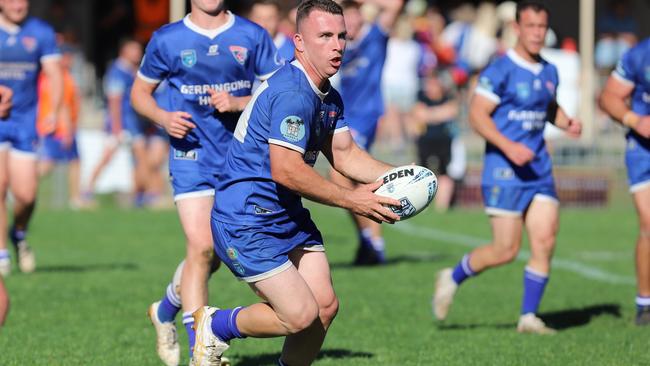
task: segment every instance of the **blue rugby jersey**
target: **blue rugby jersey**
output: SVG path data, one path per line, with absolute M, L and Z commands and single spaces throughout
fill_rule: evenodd
M 251 101 L 246 108 L 239 120 L 230 149 L 227 154 L 224 170 L 218 182 L 213 218 L 223 222 L 242 225 L 263 225 L 282 222 L 303 220 L 306 210 L 302 205 L 300 196 L 272 180 L 270 163 L 269 144 L 279 145 L 301 153 L 305 162 L 313 167 L 323 145 L 334 133 L 347 130 L 347 126 L 343 118 L 343 104 L 339 93 L 331 87 L 326 93 L 321 92 L 308 77 L 301 64 L 296 60 L 282 68 L 256 90 Z
M 491 115 L 497 128 L 508 139 L 525 145 L 534 152 L 535 156 L 533 160 L 522 167 L 516 166 L 495 146 L 488 142 L 486 144 L 482 185 L 493 185 L 516 186 L 553 183 L 552 164 L 543 136 L 544 127 L 547 120 L 547 111 L 549 104 L 555 101 L 558 82 L 558 75 L 555 66 L 542 59 L 537 63 L 531 63 L 521 57 L 513 50 L 509 50 L 507 54 L 494 61 L 481 74 L 476 89 L 476 93 L 498 104 Z
M 142 121 L 140 117 L 133 108 L 130 102 L 130 94 L 135 78 L 136 69 L 126 61 L 118 58 L 111 65 L 105 74 L 103 82 L 104 92 L 107 97 L 116 96 L 121 98 L 121 108 L 122 128 L 127 131 L 134 133 L 142 129 Z M 115 122 L 111 120 L 110 113 L 107 112 L 106 119 L 107 125 L 110 126 Z
M 56 43 L 55 34 L 51 26 L 39 19 L 29 16 L 23 23 L 18 26 L 7 28 L 0 26 L 0 84 L 7 86 L 13 90 L 13 106 L 9 121 L 22 122 L 21 117 L 25 115 L 32 115 L 34 120 L 25 122 L 35 123 L 35 113 L 37 106 L 37 83 L 38 75 L 41 69 L 41 62 L 51 59 L 59 58 L 60 54 Z
M 227 92 L 238 97 L 250 95 L 253 82 L 256 77 L 266 78 L 282 64 L 276 58 L 276 49 L 267 32 L 257 25 L 229 12 L 227 22 L 219 28 L 212 30 L 203 29 L 192 23 L 189 15 L 180 21 L 166 25 L 155 32 L 146 49 L 145 55 L 137 76 L 150 83 L 158 83 L 166 79 L 169 83 L 169 98 L 173 111 L 185 111 L 192 115 L 191 121 L 197 125 L 183 140 L 170 138 L 172 147 L 181 146 L 186 147 L 188 143 L 198 145 L 210 158 L 201 160 L 209 164 L 214 174 L 221 166 L 240 113 L 220 113 L 211 106 L 208 89 Z

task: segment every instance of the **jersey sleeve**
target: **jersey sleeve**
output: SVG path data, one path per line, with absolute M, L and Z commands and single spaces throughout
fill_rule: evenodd
M 272 39 L 266 31 L 260 30 L 259 42 L 258 42 L 255 54 L 255 75 L 262 80 L 266 79 L 281 66 L 284 64 Z
M 170 70 L 162 49 L 162 45 L 157 34 L 155 32 L 146 48 L 145 53 L 138 71 L 137 76 L 147 82 L 153 84 L 157 84 L 167 78 Z
M 344 113 L 342 111 L 339 116 L 336 117 L 337 119 L 333 126 L 333 129 L 329 132 L 332 134 L 336 134 L 341 132 L 348 131 L 349 129 L 348 125 L 345 119 Z
M 40 39 L 40 62 L 45 62 L 49 60 L 55 60 L 60 58 L 60 51 L 58 47 L 55 34 L 52 28 L 46 25 L 43 29 Z
M 310 106 L 306 97 L 298 92 L 285 92 L 277 95 L 273 100 L 271 104 L 271 120 L 268 143 L 282 146 L 299 152 L 304 155 L 309 140 L 310 124 L 313 119 L 314 112 L 314 108 Z
M 506 83 L 505 74 L 502 70 L 494 64 L 492 64 L 481 73 L 475 91 L 475 93 L 480 95 L 488 99 L 497 104 L 499 104 L 501 100 L 501 96 L 505 90 Z
M 635 78 L 634 52 L 635 48 L 634 47 L 623 54 L 621 58 L 618 62 L 616 67 L 614 71 L 612 71 L 612 76 L 623 83 L 627 85 L 633 86 Z
M 109 71 L 106 75 L 104 81 L 104 92 L 106 96 L 114 97 L 123 95 L 125 93 L 127 86 L 125 80 L 119 77 L 117 73 Z

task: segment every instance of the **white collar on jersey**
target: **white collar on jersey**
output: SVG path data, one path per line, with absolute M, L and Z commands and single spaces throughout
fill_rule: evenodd
M 0 12 L 0 29 L 1 29 L 10 34 L 13 35 L 17 34 L 20 30 L 21 29 L 20 25 L 9 22 Z
M 288 37 L 282 33 L 280 32 L 278 32 L 274 38 L 273 41 L 277 49 L 281 48 L 288 40 Z
M 205 29 L 200 27 L 191 21 L 190 14 L 186 15 L 183 19 L 183 24 L 191 30 L 197 33 L 205 36 L 211 39 L 213 39 L 218 35 L 227 30 L 234 24 L 235 20 L 235 16 L 229 11 L 227 11 L 228 20 L 224 24 L 217 28 L 213 29 Z
M 327 91 L 323 93 L 314 83 L 309 76 L 301 63 L 296 59 L 290 63 L 293 65 L 304 73 L 306 78 L 308 81 L 311 88 L 318 97 L 323 101 L 328 94 L 331 88 L 331 84 L 329 87 Z
M 518 54 L 516 52 L 514 49 L 509 49 L 507 52 L 507 56 L 517 65 L 532 72 L 532 73 L 536 75 L 540 73 L 543 69 L 543 65 L 539 62 L 533 63 L 526 60 Z

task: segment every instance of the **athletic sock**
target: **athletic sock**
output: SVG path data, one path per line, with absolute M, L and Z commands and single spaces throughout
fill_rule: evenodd
M 0 259 L 6 259 L 10 258 L 10 255 L 9 250 L 5 249 L 0 249 Z
M 193 328 L 194 323 L 193 312 L 184 312 L 182 321 L 188 335 L 189 353 L 190 360 L 193 356 L 193 350 L 195 343 L 195 332 Z
M 544 291 L 549 279 L 547 274 L 541 273 L 534 270 L 527 266 L 524 272 L 524 287 L 521 312 L 521 315 L 531 313 L 536 314 L 538 310 Z
M 645 296 L 637 295 L 635 303 L 636 303 L 637 311 L 639 312 L 645 309 L 646 308 L 650 307 L 650 296 Z
M 24 230 L 15 229 L 15 227 L 12 227 L 10 231 L 10 238 L 13 244 L 16 245 L 21 241 L 25 240 L 27 232 Z
M 236 318 L 242 307 L 238 307 L 233 309 L 225 309 L 217 310 L 212 318 L 211 327 L 214 335 L 224 342 L 228 342 L 234 338 L 246 338 L 246 336 L 242 335 L 237 327 Z
M 167 287 L 165 295 L 162 299 L 158 308 L 158 319 L 162 322 L 172 322 L 181 308 L 181 300 L 178 295 L 174 290 L 172 282 Z
M 457 285 L 459 285 L 463 282 L 468 278 L 476 275 L 476 272 L 471 269 L 469 261 L 470 255 L 467 253 L 455 267 L 452 274 L 452 278 Z

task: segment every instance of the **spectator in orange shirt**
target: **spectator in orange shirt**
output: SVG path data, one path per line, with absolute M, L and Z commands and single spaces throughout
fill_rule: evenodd
M 64 45 L 60 48 L 62 53 L 61 64 L 63 71 L 64 88 L 62 106 L 58 117 L 54 125 L 47 122 L 45 118 L 53 108 L 50 93 L 49 81 L 44 74 L 40 75 L 38 84 L 39 102 L 37 120 L 37 130 L 41 139 L 41 144 L 39 154 L 39 176 L 43 177 L 49 174 L 57 163 L 68 164 L 69 203 L 72 208 L 79 208 L 82 203 L 79 186 L 80 178 L 80 170 L 79 157 L 76 139 L 76 134 L 80 101 L 75 82 L 70 72 L 73 59 L 73 49 Z

